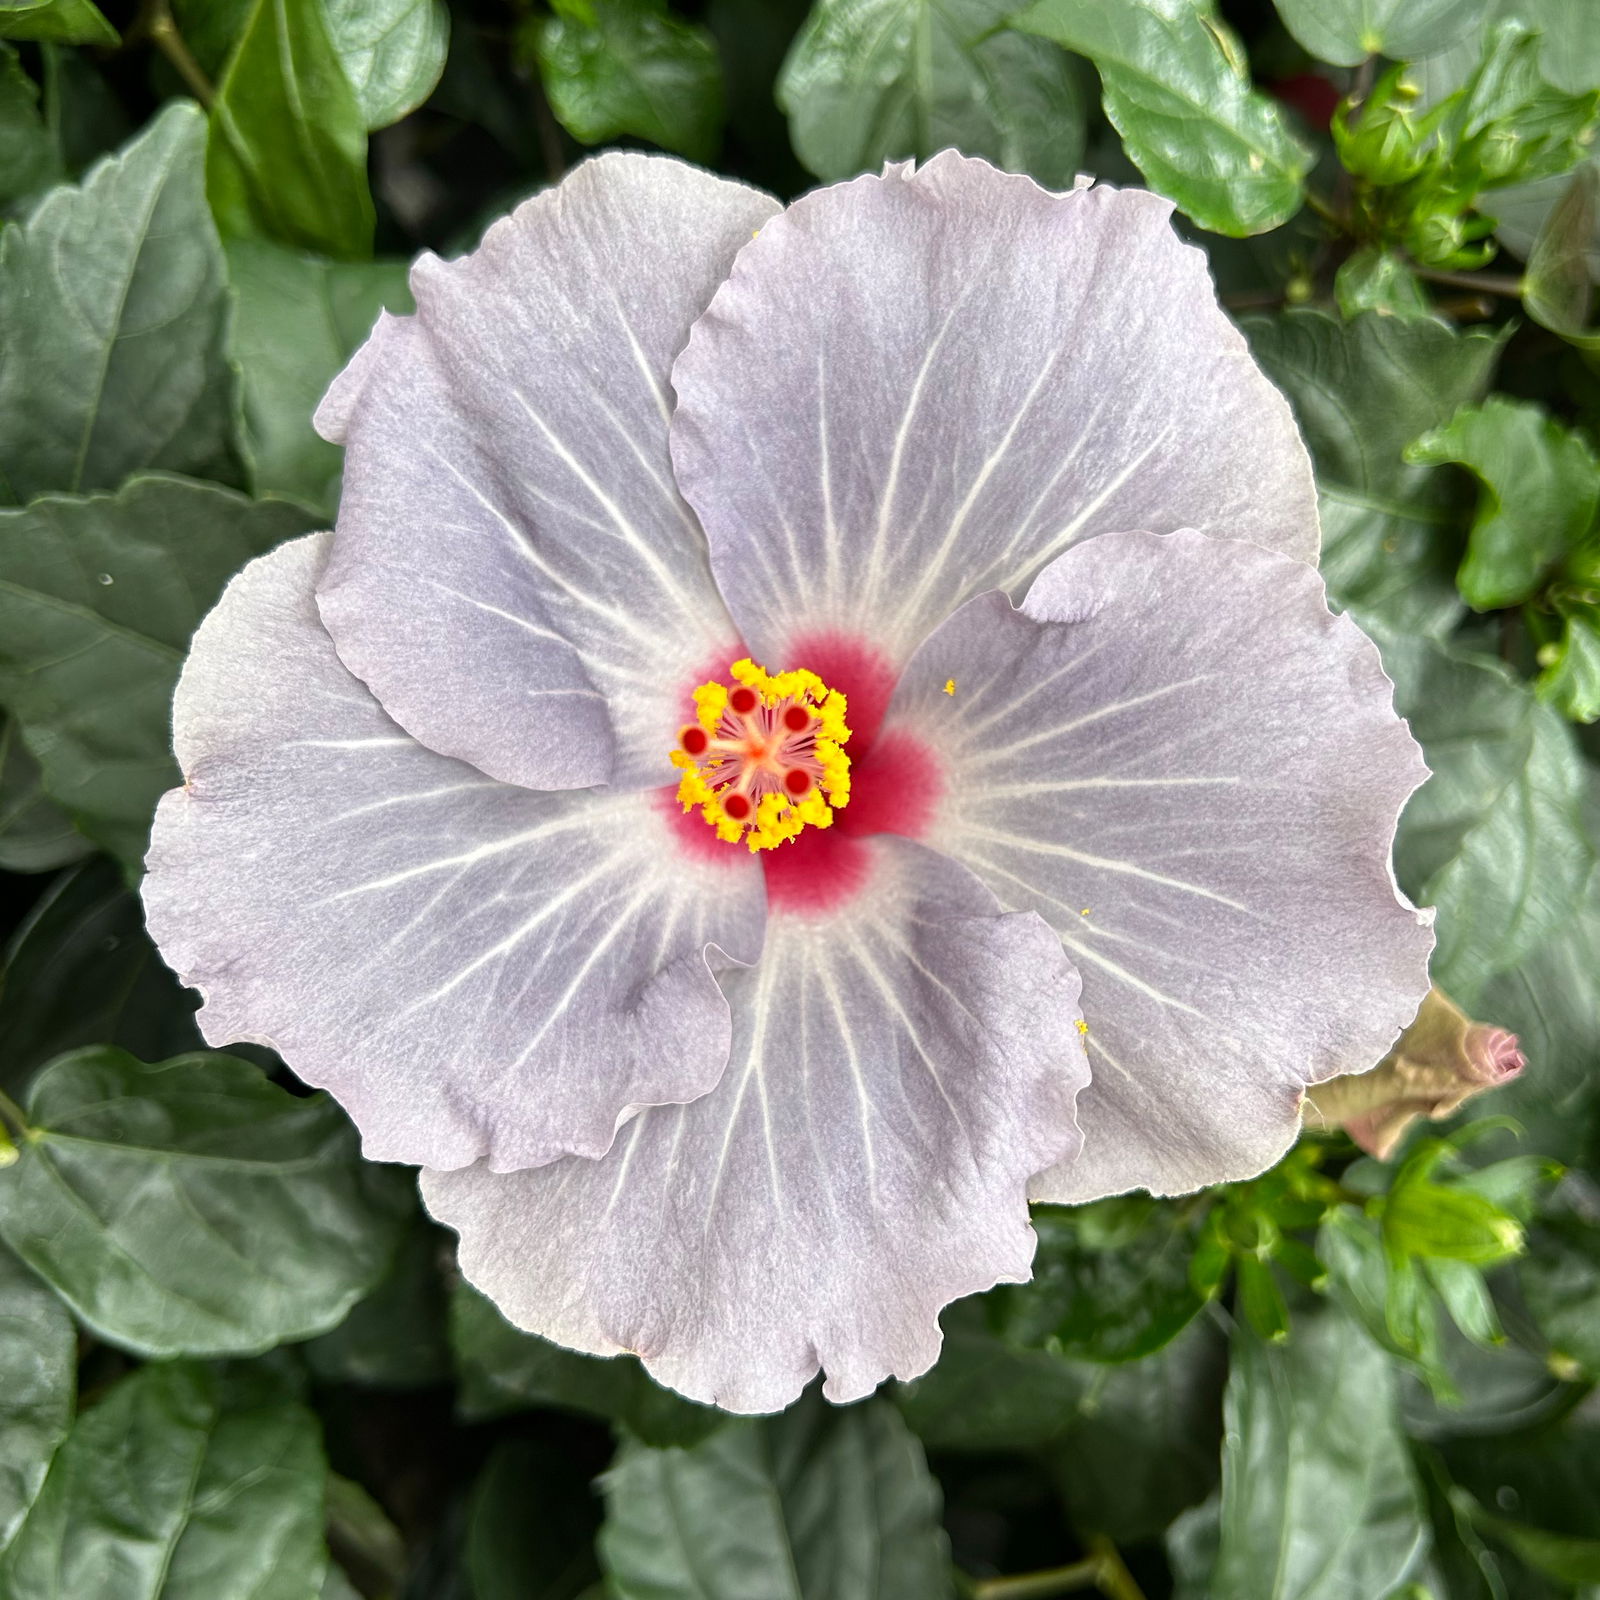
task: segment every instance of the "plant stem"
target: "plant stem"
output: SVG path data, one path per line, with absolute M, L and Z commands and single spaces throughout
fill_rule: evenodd
M 169 0 L 148 0 L 142 20 L 143 31 L 168 61 L 200 104 L 209 111 L 215 100 L 216 89 L 183 40 L 171 11 Z
M 26 1138 L 31 1128 L 22 1109 L 10 1096 L 0 1090 L 0 1121 L 9 1123 L 13 1132 L 20 1138 Z
M 1446 271 L 1418 266 L 1414 268 L 1416 275 L 1426 281 L 1452 287 L 1515 299 L 1521 299 L 1523 283 L 1521 278 L 1506 274 Z
M 1074 1591 L 1096 1588 L 1109 1600 L 1144 1600 L 1144 1596 L 1112 1543 L 1100 1536 L 1090 1540 L 1091 1555 L 1085 1559 L 1060 1567 L 1024 1574 L 981 1580 L 972 1587 L 973 1600 L 1044 1600 Z

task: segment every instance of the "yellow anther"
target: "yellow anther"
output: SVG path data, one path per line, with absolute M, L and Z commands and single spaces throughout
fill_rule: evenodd
M 1089 1026 L 1087 1022 L 1081 1018 L 1076 1021 L 1077 1029 L 1081 1036 L 1087 1035 L 1089 1031 Z
M 849 802 L 849 758 L 843 749 L 850 737 L 845 696 L 804 668 L 771 675 L 746 657 L 729 667 L 732 684 L 710 681 L 693 691 L 696 719 L 669 758 L 682 773 L 677 794 L 686 811 L 696 809 L 722 840 L 756 850 L 773 848 L 797 836 L 806 826 L 829 827 L 835 809 Z
M 957 688 L 956 681 L 953 677 L 946 680 L 943 692 L 947 695 L 954 696 Z

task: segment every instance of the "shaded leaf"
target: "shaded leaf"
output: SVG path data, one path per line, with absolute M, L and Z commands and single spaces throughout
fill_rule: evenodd
M 70 819 L 44 792 L 37 763 L 25 747 L 15 720 L 0 714 L 0 870 L 22 873 L 43 872 L 72 863 L 90 852 L 92 844 L 72 826 Z
M 382 1276 L 392 1259 L 407 1186 L 396 1170 L 361 1162 L 356 1132 L 328 1097 L 294 1098 L 245 1061 L 219 1054 L 193 1054 L 151 1066 L 107 1046 L 64 1055 L 39 1075 L 26 1102 L 30 1127 L 15 1166 L 0 1172 L 0 1235 L 101 1337 L 146 1355 L 253 1353 L 330 1328 Z
M 724 115 L 723 73 L 714 40 L 707 31 L 671 15 L 664 0 L 552 0 L 555 15 L 541 23 L 537 38 L 538 66 L 550 107 L 561 124 L 583 144 L 599 144 L 623 135 L 634 135 L 704 163 L 716 156 Z
M 1600 353 L 1600 330 L 1589 323 L 1592 290 L 1591 255 L 1600 236 L 1600 164 L 1591 161 L 1579 167 L 1549 211 L 1529 251 L 1522 286 L 1523 304 L 1532 318 L 1590 354 Z
M 329 35 L 369 131 L 385 128 L 420 106 L 432 92 L 443 71 L 449 44 L 449 12 L 442 0 L 323 0 Z
M 0 0 L 0 37 L 73 45 L 116 46 L 120 41 L 117 31 L 90 0 Z
M 365 339 L 382 309 L 406 313 L 413 307 L 404 262 L 334 263 L 259 239 L 229 240 L 225 251 L 235 303 L 230 350 L 240 369 L 243 416 L 241 443 L 256 494 L 286 494 L 332 517 L 338 500 L 343 451 L 316 434 L 310 418 L 330 383 Z
M 1093 61 L 1101 74 L 1105 111 L 1149 185 L 1172 200 L 1200 226 L 1229 235 L 1252 235 L 1281 225 L 1299 210 L 1312 153 L 1290 132 L 1280 106 L 1253 88 L 1238 42 L 1204 0 L 1039 0 L 1012 20 L 1012 26 L 1049 39 Z
M 92 167 L 81 185 L 51 190 L 21 227 L 7 226 L 0 247 L 0 498 L 15 505 L 43 493 L 115 489 L 131 471 L 152 466 L 235 482 L 240 478 L 230 442 L 233 385 L 225 354 L 227 307 L 222 255 L 200 181 L 206 127 L 196 107 L 180 101 L 164 110 L 119 154 Z
M 0 1086 L 17 1093 L 35 1070 L 54 1056 L 91 1044 L 113 1044 L 144 1060 L 158 1060 L 204 1046 L 193 1019 L 197 999 L 163 963 L 145 931 L 141 905 L 113 863 L 102 858 L 86 863 L 54 882 L 13 936 L 0 983 Z
M 518 1439 L 501 1442 L 490 1456 L 472 1489 L 466 1535 L 466 1558 L 472 1581 L 473 1600 L 577 1600 L 600 1576 L 592 1542 L 600 1521 L 600 1504 L 587 1481 L 573 1474 L 568 1456 L 531 1440 Z
M 11 1600 L 277 1600 L 306 1600 L 317 1591 L 326 1559 L 322 1534 L 325 1470 L 316 1419 L 307 1409 L 266 1391 L 230 1396 L 214 1374 L 188 1363 L 152 1365 L 123 1380 L 80 1418 L 53 1460 L 47 1479 L 18 1535 L 0 1560 L 0 1590 Z
M 1577 1194 L 1560 1198 L 1549 1214 L 1541 1218 L 1530 1234 L 1528 1252 L 1518 1264 L 1517 1275 L 1526 1307 L 1552 1354 L 1552 1364 L 1573 1375 L 1580 1373 L 1591 1381 L 1600 1376 L 1600 1217 L 1596 1213 L 1593 1193 L 1584 1186 L 1574 1185 Z
M 819 0 L 793 43 L 777 85 L 778 101 L 789 118 L 791 140 L 803 163 L 819 177 L 836 181 L 902 158 L 926 159 L 947 146 L 1033 176 L 1049 188 L 1069 188 L 1082 158 L 1086 107 L 1081 74 L 1057 45 L 1001 29 L 1017 7 L 1009 0 Z
M 1265 1345 L 1243 1326 L 1236 1335 L 1226 1396 L 1220 1538 L 1210 1591 L 1237 1600 L 1293 1595 L 1298 1600 L 1340 1600 L 1353 1595 L 1385 1596 L 1408 1576 L 1427 1544 L 1423 1500 L 1395 1417 L 1393 1381 L 1387 1357 L 1334 1308 L 1297 1308 L 1290 1340 L 1279 1346 Z
M 63 174 L 59 149 L 40 112 L 37 87 L 22 66 L 16 51 L 0 44 L 0 208 L 6 208 L 59 180 Z
M 620 1422 L 641 1438 L 659 1446 L 694 1444 L 722 1425 L 728 1417 L 715 1408 L 699 1405 L 655 1384 L 634 1357 L 599 1358 L 572 1351 L 512 1327 L 489 1300 L 464 1283 L 457 1287 L 450 1304 L 450 1336 L 458 1367 L 461 1413 L 466 1420 L 480 1420 L 536 1406 L 557 1407 Z
M 1585 792 L 1585 768 L 1566 724 L 1496 661 L 1445 651 L 1426 641 L 1395 638 L 1383 641 L 1385 665 L 1396 682 L 1396 705 L 1420 741 L 1433 775 L 1409 803 L 1402 817 L 1394 861 L 1403 888 L 1418 903 L 1439 908 L 1432 973 L 1440 987 L 1473 1013 L 1488 1015 L 1480 998 L 1487 979 L 1518 964 L 1567 921 L 1583 898 L 1595 856 L 1582 817 Z
M 1446 633 L 1462 611 L 1453 576 L 1458 554 L 1449 532 L 1457 495 L 1445 476 L 1405 461 L 1404 450 L 1419 435 L 1448 421 L 1458 407 L 1482 396 L 1499 353 L 1501 340 L 1485 332 L 1459 333 L 1432 319 L 1406 319 L 1367 312 L 1346 323 L 1312 310 L 1294 310 L 1270 319 L 1253 317 L 1243 324 L 1254 355 L 1292 404 L 1316 466 L 1323 534 L 1321 569 L 1334 601 L 1364 623 L 1381 621 L 1406 632 Z
M 608 1515 L 600 1536 L 601 1560 L 617 1600 L 907 1600 L 939 1600 L 954 1593 L 945 1536 L 939 1524 L 940 1494 L 916 1442 L 892 1406 L 876 1399 L 848 1408 L 830 1407 L 815 1393 L 776 1417 L 737 1420 L 687 1450 L 656 1450 L 628 1440 L 603 1480 Z
M 116 495 L 42 497 L 21 510 L 0 511 L 0 695 L 16 717 L 50 795 L 73 815 L 85 833 L 117 855 L 131 872 L 139 869 L 155 804 L 163 791 L 181 781 L 170 747 L 170 702 L 191 634 L 232 575 L 253 557 L 308 527 L 313 518 L 289 501 L 251 501 L 232 491 L 164 475 L 133 476 Z
M 366 121 L 331 37 L 321 0 L 257 0 L 212 107 L 205 187 L 220 229 L 230 236 L 261 235 L 340 259 L 363 259 L 371 254 L 375 215 L 366 175 Z
M 60 1300 L 9 1252 L 0 1247 L 0 1436 L 5 1443 L 0 1455 L 0 1551 L 8 1544 L 40 1489 L 54 1453 L 70 1429 L 74 1411 L 77 1336 L 70 1317 Z

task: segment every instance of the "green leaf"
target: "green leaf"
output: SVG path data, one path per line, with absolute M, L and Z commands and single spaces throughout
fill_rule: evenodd
M 1397 1182 L 1382 1212 L 1382 1227 L 1386 1243 L 1395 1250 L 1410 1255 L 1489 1265 L 1505 1260 L 1521 1252 L 1523 1229 L 1496 1205 L 1481 1196 L 1459 1188 L 1428 1182 Z
M 442 0 L 323 0 L 329 34 L 369 132 L 394 124 L 422 104 L 432 92 L 443 71 L 449 44 L 449 12 Z
M 536 54 L 543 87 L 556 118 L 581 144 L 600 144 L 626 134 L 641 138 L 706 164 L 717 154 L 724 117 L 724 89 L 720 59 L 711 34 L 670 14 L 664 0 L 552 0 L 555 15 L 539 25 Z
M 1401 256 L 1377 246 L 1365 246 L 1351 253 L 1338 269 L 1335 280 L 1335 295 L 1342 316 L 1349 320 L 1366 311 L 1405 318 L 1431 316 L 1431 308 L 1419 279 Z
M 40 112 L 37 87 L 22 66 L 16 51 L 0 44 L 0 208 L 7 208 L 62 178 L 62 165 L 59 149 Z
M 332 263 L 261 240 L 230 240 L 226 247 L 229 277 L 236 298 L 230 350 L 240 370 L 243 414 L 241 443 L 256 494 L 281 493 L 316 508 L 330 519 L 337 506 L 343 451 L 316 434 L 310 418 L 329 384 L 365 340 L 382 309 L 404 314 L 413 309 L 404 262 Z
M 1235 236 L 1260 233 L 1284 223 L 1299 210 L 1312 154 L 1291 132 L 1278 105 L 1253 88 L 1238 42 L 1217 17 L 1209 0 L 1039 0 L 1012 21 L 1012 26 L 1043 36 L 1092 60 L 1101 73 L 1105 112 L 1148 183 L 1204 228 Z
M 1581 1204 L 1558 1199 L 1557 1205 L 1530 1232 L 1528 1253 L 1518 1262 L 1517 1273 L 1524 1303 L 1551 1352 L 1553 1366 L 1570 1373 L 1575 1369 L 1591 1382 L 1600 1377 L 1600 1226 Z
M 206 191 L 221 230 L 231 236 L 261 235 L 340 259 L 363 259 L 371 255 L 375 214 L 366 174 L 367 145 L 364 113 L 334 45 L 320 0 L 257 0 L 212 107 L 206 171 Z
M 389 1272 L 337 1327 L 306 1344 L 302 1351 L 312 1372 L 320 1381 L 395 1389 L 415 1388 L 448 1381 L 450 1373 L 446 1297 L 440 1274 L 440 1257 L 447 1248 L 447 1236 L 417 1216 L 403 1236 Z
M 14 720 L 0 713 L 0 871 L 30 873 L 46 871 L 72 863 L 90 852 L 92 845 L 72 827 L 71 819 L 45 795 L 37 763 L 27 750 Z
M 943 1341 L 940 1359 L 926 1375 L 895 1387 L 895 1399 L 908 1423 L 930 1449 L 938 1451 L 998 1451 L 1027 1450 L 1053 1442 L 1076 1422 L 1084 1395 L 1105 1380 L 1106 1368 L 1073 1361 L 1048 1351 L 1020 1348 L 1001 1339 L 988 1326 L 983 1301 L 973 1298 L 948 1306 L 941 1319 Z
M 1537 658 L 1541 671 L 1535 685 L 1539 695 L 1572 721 L 1590 723 L 1600 720 L 1600 586 L 1574 594 L 1562 592 L 1560 586 L 1545 597 L 1549 615 L 1534 607 L 1525 612 L 1531 632 L 1538 642 Z
M 1349 1596 L 1385 1596 L 1408 1576 L 1427 1543 L 1423 1504 L 1395 1413 L 1393 1377 L 1388 1358 L 1335 1308 L 1296 1308 L 1291 1338 L 1283 1345 L 1267 1346 L 1242 1325 L 1234 1338 L 1232 1368 L 1225 1397 L 1220 1540 L 1210 1592 L 1230 1599 L 1346 1600 Z
M 0 1247 L 0 1436 L 6 1443 L 0 1455 L 0 1550 L 4 1550 L 38 1493 L 54 1453 L 71 1428 L 74 1409 L 77 1338 L 71 1319 L 61 1301 L 8 1251 Z
M 1427 641 L 1396 638 L 1384 642 L 1384 663 L 1396 683 L 1396 705 L 1420 741 L 1433 775 L 1410 801 L 1401 820 L 1394 861 L 1402 886 L 1417 904 L 1438 907 L 1437 942 L 1432 967 L 1435 980 L 1460 1006 L 1477 1013 L 1483 987 L 1492 976 L 1515 966 L 1566 923 L 1583 899 L 1595 857 L 1583 820 L 1586 772 L 1567 725 L 1496 661 L 1447 651 Z
M 1600 329 L 1589 325 L 1593 283 L 1590 258 L 1600 234 L 1600 163 L 1590 161 L 1579 167 L 1545 218 L 1529 252 L 1522 287 L 1523 304 L 1531 318 L 1592 355 L 1600 352 Z
M 1492 610 L 1520 603 L 1534 595 L 1556 566 L 1584 539 L 1600 510 L 1600 463 L 1585 438 L 1552 419 L 1533 403 L 1493 394 L 1480 407 L 1462 407 L 1445 427 L 1426 433 L 1407 449 L 1407 459 L 1426 465 L 1457 464 L 1470 470 L 1482 485 L 1466 556 L 1456 576 L 1460 593 L 1475 610 Z
M 1075 1208 L 1036 1207 L 1031 1218 L 1039 1240 L 1031 1283 L 997 1288 L 989 1297 L 994 1327 L 1006 1337 L 1026 1345 L 1044 1344 L 1066 1355 L 1110 1362 L 1137 1360 L 1157 1350 L 1184 1329 L 1209 1298 L 1195 1291 L 1189 1266 L 1196 1244 L 1192 1207 L 1165 1203 L 1148 1196 L 1118 1197 Z
M 1467 1509 L 1478 1529 L 1509 1547 L 1533 1569 L 1565 1583 L 1600 1583 L 1600 1428 L 1582 1412 L 1560 1422 L 1509 1437 L 1463 1437 L 1443 1443 L 1439 1450 L 1455 1482 L 1472 1497 Z
M 227 489 L 152 473 L 131 478 L 116 495 L 41 497 L 22 510 L 0 511 L 0 695 L 18 720 L 52 797 L 68 809 L 85 832 L 138 871 L 155 805 L 163 791 L 181 780 L 170 750 L 170 703 L 190 637 L 231 576 L 250 559 L 309 526 L 311 517 L 288 501 L 251 501 Z
M 660 1446 L 695 1444 L 725 1423 L 726 1413 L 687 1400 L 655 1384 L 634 1357 L 599 1358 L 575 1352 L 514 1328 L 485 1297 L 464 1283 L 457 1287 L 450 1305 L 450 1336 L 458 1368 L 461 1414 L 468 1421 L 478 1421 L 537 1406 L 557 1407 L 620 1422 L 641 1438 Z
M 0 37 L 62 44 L 115 46 L 120 43 L 120 35 L 90 0 L 0 0 Z
M 333 1327 L 389 1267 L 406 1203 L 398 1170 L 361 1162 L 356 1132 L 326 1095 L 298 1099 L 272 1084 L 250 1063 L 226 1055 L 197 1053 L 152 1066 L 107 1046 L 60 1057 L 39 1075 L 26 1102 L 30 1128 L 15 1166 L 0 1172 L 0 1235 L 102 1338 L 151 1356 L 253 1353 Z
M 603 1481 L 608 1511 L 599 1549 L 616 1600 L 771 1600 L 937 1600 L 954 1594 L 946 1540 L 939 1523 L 940 1495 L 918 1445 L 892 1406 L 878 1399 L 840 1410 L 813 1392 L 778 1417 L 738 1420 L 688 1450 L 658 1450 L 627 1441 Z
M 119 154 L 93 166 L 80 186 L 56 188 L 42 200 L 22 227 L 7 226 L 0 247 L 0 497 L 13 505 L 43 493 L 113 489 L 137 468 L 157 467 L 238 482 L 231 442 L 233 384 L 225 353 L 227 305 L 221 249 L 201 191 L 204 122 L 192 104 L 170 105 Z
M 1291 34 L 1313 57 L 1337 65 L 1353 68 L 1373 54 L 1401 61 L 1435 53 L 1484 24 L 1494 0 L 1274 0 L 1280 16 Z
M 193 1017 L 196 1000 L 161 961 L 144 928 L 141 904 L 113 863 L 101 857 L 61 876 L 45 893 L 16 932 L 7 953 L 0 990 L 0 1087 L 19 1094 L 35 1070 L 53 1057 L 90 1044 L 112 1044 L 148 1061 L 203 1048 Z
M 600 1576 L 592 1540 L 599 1524 L 599 1506 L 586 1480 L 574 1474 L 569 1455 L 551 1446 L 523 1438 L 497 1444 L 473 1487 L 467 1513 L 466 1556 L 474 1600 L 577 1600 Z
M 325 1470 L 316 1418 L 302 1406 L 267 1392 L 230 1397 L 222 1381 L 201 1367 L 181 1363 L 152 1365 L 125 1379 L 82 1415 L 59 1452 L 21 1530 L 0 1561 L 0 1591 L 10 1600 L 254 1600 L 308 1600 L 318 1589 L 326 1559 L 322 1536 Z
M 1050 188 L 1070 187 L 1083 154 L 1086 105 L 1081 73 L 1057 45 L 1002 29 L 1016 7 L 1013 0 L 818 0 L 794 42 L 777 83 L 777 100 L 789 118 L 792 145 L 807 168 L 827 181 L 846 178 L 899 158 L 926 159 L 947 146 L 1033 176 Z
M 1069 1430 L 1049 1449 L 1048 1460 L 1074 1527 L 1084 1538 L 1098 1534 L 1124 1545 L 1157 1538 L 1179 1513 L 1207 1497 L 1217 1485 L 1222 1432 L 1220 1403 L 1226 1370 L 1226 1344 L 1209 1321 L 1202 1319 L 1149 1359 L 1095 1370 Z
M 1243 325 L 1254 355 L 1292 404 L 1315 464 L 1324 539 L 1320 569 L 1333 599 L 1365 625 L 1380 620 L 1406 633 L 1445 633 L 1462 612 L 1453 577 L 1458 555 L 1448 535 L 1456 494 L 1445 475 L 1405 462 L 1403 451 L 1419 435 L 1446 422 L 1458 407 L 1482 396 L 1502 343 L 1493 334 L 1456 332 L 1437 321 L 1364 313 L 1345 323 L 1316 310 L 1296 310 L 1271 318 L 1249 318 Z

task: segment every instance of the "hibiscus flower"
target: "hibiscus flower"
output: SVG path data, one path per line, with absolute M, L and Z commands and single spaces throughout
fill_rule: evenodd
M 421 1164 L 428 1207 L 461 1235 L 461 1269 L 519 1325 L 582 1351 L 638 1353 L 662 1383 L 737 1411 L 783 1407 L 820 1368 L 838 1401 L 931 1365 L 946 1302 L 1030 1272 L 1029 1198 L 1070 1202 L 1140 1186 L 1164 1194 L 1259 1172 L 1291 1143 L 1306 1086 L 1379 1060 L 1427 990 L 1428 922 L 1398 894 L 1388 860 L 1397 812 L 1425 772 L 1370 641 L 1324 602 L 1312 474 L 1289 412 L 1215 302 L 1201 253 L 1175 238 L 1163 200 L 1097 186 L 1061 194 L 953 153 L 777 202 L 664 157 L 604 155 L 521 207 L 460 262 L 417 261 L 414 317 L 385 317 L 323 402 L 317 425 L 348 448 L 338 528 L 269 553 L 241 573 L 197 635 L 174 708 L 183 784 L 160 805 L 144 888 L 151 927 L 170 963 L 203 994 L 207 1038 L 262 1041 L 349 1108 L 371 1158 Z

